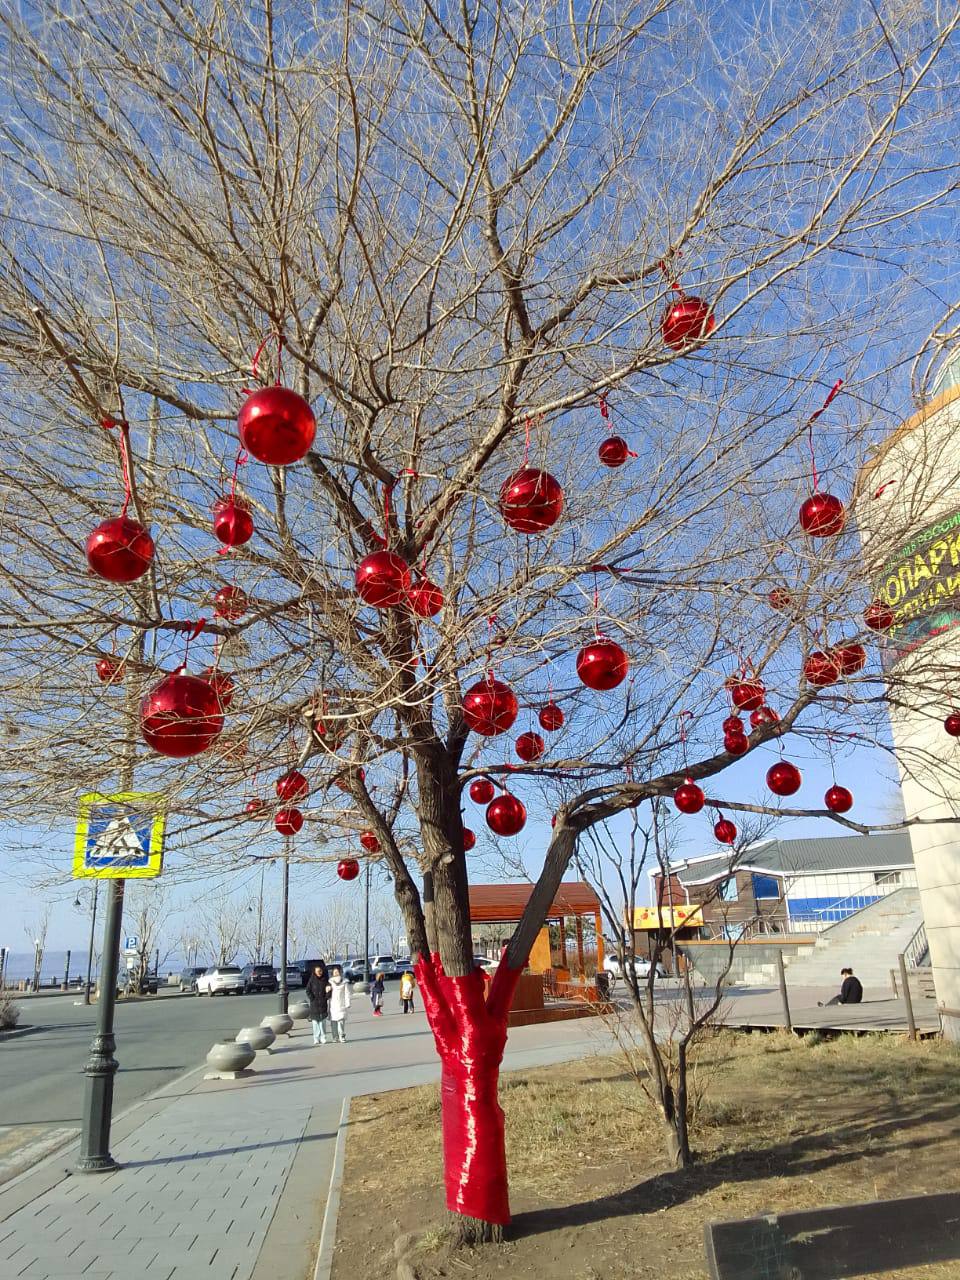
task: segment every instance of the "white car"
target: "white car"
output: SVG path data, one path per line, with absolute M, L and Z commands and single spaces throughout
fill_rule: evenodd
M 615 978 L 623 979 L 623 969 L 619 958 L 615 953 L 604 957 L 603 971 Z M 637 979 L 647 979 L 650 974 L 652 963 L 648 958 L 636 957 L 633 961 L 627 956 L 627 966 L 634 965 Z M 668 977 L 667 972 L 662 964 L 657 963 L 656 976 L 663 978 Z
M 207 994 L 212 997 L 216 994 L 243 994 L 245 985 L 242 971 L 239 966 L 223 965 L 209 968 L 196 979 L 196 989 L 197 995 Z
M 491 974 L 498 968 L 499 960 L 492 960 L 488 957 L 475 955 L 473 958 L 476 966 Z

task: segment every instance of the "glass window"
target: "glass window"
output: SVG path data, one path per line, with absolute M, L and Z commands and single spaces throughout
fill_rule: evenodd
M 738 900 L 738 889 L 735 877 L 731 877 L 721 882 L 720 889 L 720 900 L 726 902 L 733 902 Z
M 752 877 L 754 897 L 758 900 L 780 899 L 781 894 L 780 883 L 776 877 L 754 873 Z

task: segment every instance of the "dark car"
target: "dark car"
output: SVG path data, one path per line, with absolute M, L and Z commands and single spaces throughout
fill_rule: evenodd
M 288 970 L 296 969 L 300 975 L 300 986 L 305 987 L 316 966 L 321 965 L 326 965 L 326 961 L 319 959 L 309 959 L 305 960 L 299 960 L 294 962 L 288 966 Z M 292 985 L 292 975 L 288 974 L 288 987 Z
M 277 974 L 270 964 L 248 964 L 242 970 L 242 975 L 244 982 L 244 994 L 249 994 L 255 992 L 277 992 L 279 988 Z
M 179 988 L 181 993 L 195 993 L 196 989 L 197 979 L 207 971 L 205 966 L 184 968 L 180 974 Z
M 136 974 L 131 971 L 122 971 L 118 974 L 117 989 L 117 995 L 157 995 L 159 983 L 158 976 L 155 972 L 144 974 L 138 982 Z

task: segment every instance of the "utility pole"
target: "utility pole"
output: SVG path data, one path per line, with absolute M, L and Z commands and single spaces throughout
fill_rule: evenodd
M 282 913 L 280 951 L 280 981 L 279 985 L 280 1003 L 280 1012 L 288 1013 L 289 993 L 287 983 L 287 959 L 288 937 L 289 901 L 289 870 L 290 838 L 285 836 L 283 848 L 282 883 Z
M 365 925 L 363 962 L 364 982 L 365 986 L 369 986 L 370 978 L 369 958 L 370 954 L 370 897 L 371 875 L 371 864 L 368 858 L 365 862 Z
M 68 949 L 66 953 L 65 970 L 62 990 L 69 991 L 69 980 L 70 966 L 72 951 Z
M 3 946 L 0 950 L 0 994 L 5 988 L 5 976 L 7 956 L 9 949 Z
M 262 930 L 263 920 L 264 884 L 264 880 L 266 865 L 262 862 L 261 867 L 257 923 L 256 944 L 256 961 L 260 963 L 263 959 L 263 934 Z
M 99 888 L 99 880 L 94 880 L 90 932 L 88 946 L 88 956 L 84 997 L 83 1003 L 89 1007 L 90 1002 L 93 959 Z

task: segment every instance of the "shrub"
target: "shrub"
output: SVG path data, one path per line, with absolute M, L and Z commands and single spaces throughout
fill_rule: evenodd
M 0 995 L 0 1030 L 10 1029 L 16 1026 L 19 1018 L 19 1008 L 14 1001 L 4 995 Z

